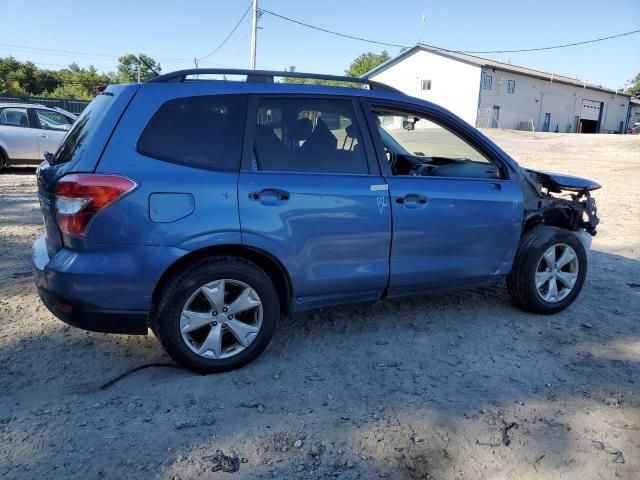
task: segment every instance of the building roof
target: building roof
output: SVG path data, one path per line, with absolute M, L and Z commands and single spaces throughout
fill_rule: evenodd
M 519 74 L 569 85 L 601 91 L 608 93 L 623 95 L 628 97 L 632 96 L 631 95 L 599 85 L 591 84 L 581 80 L 528 68 L 462 53 L 432 47 L 419 44 L 403 52 L 364 74 L 363 77 L 368 78 L 374 75 L 378 74 L 406 58 L 421 50 L 455 60 L 470 64 Z

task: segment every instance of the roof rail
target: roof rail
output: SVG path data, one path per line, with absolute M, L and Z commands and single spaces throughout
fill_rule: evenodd
M 187 76 L 212 74 L 225 75 L 246 75 L 246 82 L 263 83 L 274 83 L 274 78 L 279 77 L 313 79 L 355 83 L 366 85 L 372 90 L 381 90 L 396 93 L 401 93 L 400 91 L 388 85 L 365 78 L 311 73 L 278 71 L 259 70 L 237 69 L 202 68 L 200 69 L 190 69 L 180 70 L 161 75 L 150 80 L 146 83 L 159 83 L 174 82 L 197 81 L 197 79 L 191 79 L 187 80 Z

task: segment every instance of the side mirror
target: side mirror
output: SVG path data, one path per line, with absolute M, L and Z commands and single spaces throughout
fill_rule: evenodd
M 409 120 L 403 120 L 403 125 L 402 123 L 403 129 L 410 131 L 415 129 L 415 123 Z

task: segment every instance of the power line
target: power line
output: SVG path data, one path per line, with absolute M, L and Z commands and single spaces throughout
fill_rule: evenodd
M 233 34 L 238 28 L 252 7 L 252 3 L 251 2 L 237 23 L 221 43 L 212 51 L 208 54 L 198 59 L 200 61 L 205 59 L 211 56 L 221 49 L 226 43 Z
M 521 49 L 503 50 L 487 50 L 483 51 L 461 50 L 454 50 L 423 43 L 421 45 L 451 53 L 476 54 L 486 54 L 509 53 L 525 52 L 547 50 L 562 48 L 593 43 L 634 34 L 640 32 L 640 28 L 632 31 L 584 41 L 550 46 Z M 265 9 L 260 9 L 260 12 L 268 14 L 286 21 L 319 31 L 342 37 L 384 46 L 403 48 L 411 48 L 410 46 L 384 42 L 346 34 L 305 23 Z
M 620 37 L 631 35 L 640 32 L 640 28 L 633 31 L 612 35 L 595 39 L 577 42 L 544 47 L 531 48 L 523 49 L 505 50 L 483 51 L 465 51 L 459 53 L 473 53 L 477 54 L 500 53 L 511 53 L 524 52 L 548 50 L 570 47 L 574 46 L 594 43 Z
M 380 45 L 392 47 L 405 48 L 409 48 L 408 46 L 372 40 L 364 38 L 341 33 L 333 31 L 320 27 L 312 25 L 287 17 L 265 9 L 259 9 L 260 12 L 265 13 L 296 24 L 309 28 L 338 36 Z
M 101 61 L 109 59 L 119 59 L 122 55 L 110 55 L 106 54 L 85 52 L 69 50 L 35 47 L 13 44 L 0 43 L 0 47 L 22 50 L 31 53 L 40 53 L 48 55 L 54 55 L 68 57 L 84 57 Z M 171 62 L 188 61 L 188 58 L 161 58 L 156 61 L 163 62 Z

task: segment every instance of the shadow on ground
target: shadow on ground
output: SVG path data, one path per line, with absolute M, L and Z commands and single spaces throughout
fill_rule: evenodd
M 1 311 L 0 333 L 27 316 L 37 328 L 2 337 L 0 387 L 0 473 L 9 478 L 172 478 L 211 478 L 216 449 L 244 458 L 237 473 L 220 474 L 220 478 L 378 478 L 470 478 L 540 477 L 629 478 L 640 466 L 636 450 L 640 446 L 638 396 L 640 328 L 634 313 L 640 311 L 640 293 L 627 285 L 640 277 L 640 262 L 601 252 L 592 252 L 589 278 L 578 301 L 563 313 L 549 317 L 526 314 L 513 307 L 504 288 L 490 288 L 316 311 L 283 321 L 270 347 L 257 361 L 240 370 L 215 376 L 201 376 L 173 368 L 151 368 L 137 372 L 102 391 L 99 386 L 130 368 L 150 362 L 169 362 L 154 337 L 129 337 L 90 333 L 63 326 L 38 304 L 29 279 L 9 279 L 17 287 L 10 296 L 27 296 L 32 303 L 21 310 L 8 300 Z M 614 463 L 615 455 L 594 448 L 593 440 L 623 452 L 626 463 Z M 605 405 L 605 398 L 615 398 L 619 405 Z

